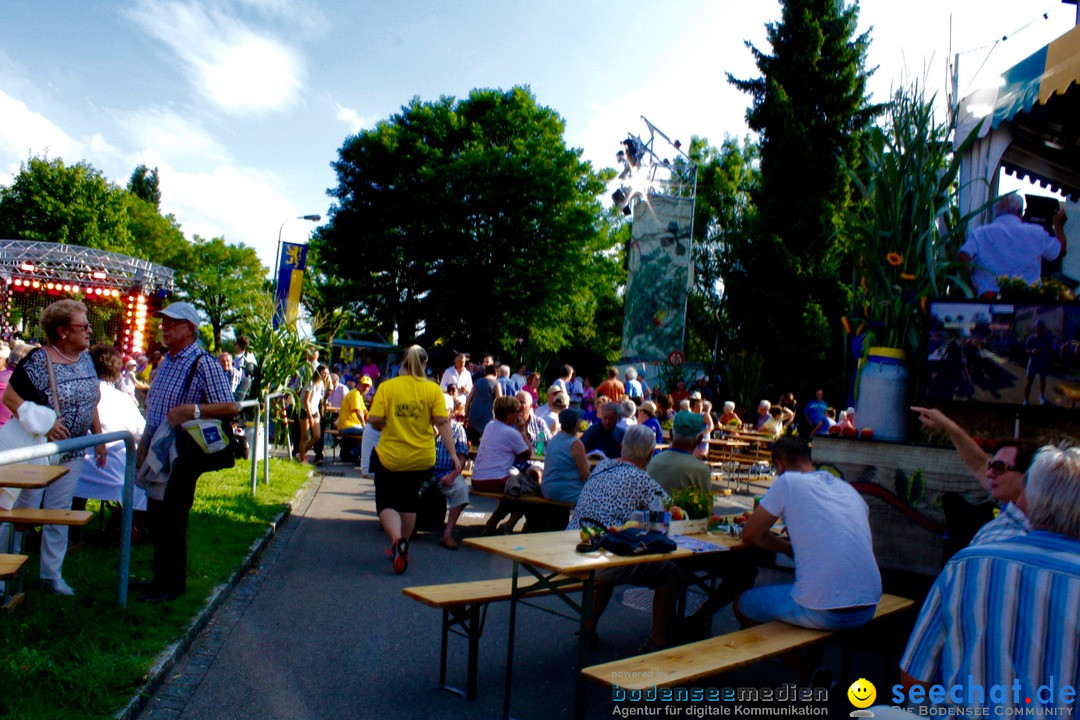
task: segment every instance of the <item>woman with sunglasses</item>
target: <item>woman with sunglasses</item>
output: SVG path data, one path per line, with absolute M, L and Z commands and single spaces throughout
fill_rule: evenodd
M 91 345 L 91 328 L 84 303 L 64 298 L 43 309 L 39 325 L 46 338 L 45 344 L 27 354 L 14 370 L 1 401 L 17 418 L 24 403 L 33 403 L 57 411 L 56 423 L 45 435 L 50 441 L 58 441 L 102 432 L 97 410 L 100 393 L 98 377 L 92 360 L 86 351 Z M 70 509 L 83 462 L 84 450 L 78 449 L 61 454 L 60 461 L 70 472 L 43 490 L 22 490 L 14 508 Z M 45 525 L 41 545 L 40 575 L 43 586 L 58 594 L 73 595 L 75 591 L 62 579 L 62 567 L 68 545 L 68 526 Z M 107 457 L 106 445 L 96 445 L 95 452 L 97 466 L 104 467 Z M 0 546 L 6 546 L 6 535 L 11 526 L 5 526 L 0 538 Z

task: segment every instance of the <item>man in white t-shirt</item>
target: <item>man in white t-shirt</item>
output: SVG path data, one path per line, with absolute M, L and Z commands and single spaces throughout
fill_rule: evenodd
M 1052 261 L 1066 254 L 1067 242 L 1063 227 L 1067 220 L 1066 212 L 1060 208 L 1053 219 L 1054 236 L 1050 236 L 1041 225 L 1022 222 L 1023 200 L 1016 192 L 1002 197 L 995 205 L 995 220 L 991 223 L 974 228 L 961 248 L 957 258 L 962 262 L 971 263 L 972 277 L 977 297 L 998 291 L 997 277 L 1002 276 L 1019 277 L 1031 286 L 1041 281 L 1041 260 Z
M 446 369 L 441 380 L 440 385 L 445 393 L 450 385 L 465 389 L 466 395 L 472 389 L 473 381 L 471 373 L 466 368 L 466 361 L 468 357 L 465 353 L 460 353 L 455 357 L 454 365 Z
M 864 625 L 872 619 L 882 591 L 880 574 L 873 551 L 867 505 L 856 490 L 845 481 L 827 472 L 815 470 L 809 448 L 803 440 L 790 436 L 778 439 L 772 452 L 778 476 L 745 525 L 743 541 L 768 551 L 784 553 L 794 558 L 796 575 L 794 584 L 759 586 L 743 592 L 735 601 L 735 614 L 745 626 L 779 620 L 804 627 L 819 629 L 847 629 Z M 784 519 L 788 538 L 777 537 L 771 530 L 779 517 Z

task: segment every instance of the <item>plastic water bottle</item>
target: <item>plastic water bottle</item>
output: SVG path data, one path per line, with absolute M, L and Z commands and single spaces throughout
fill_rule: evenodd
M 540 433 L 537 438 L 536 445 L 536 454 L 539 456 L 543 456 L 545 451 L 545 439 L 543 433 Z
M 431 477 L 424 481 L 420 488 L 418 492 L 418 497 L 423 496 L 426 491 L 440 481 L 440 479 L 437 475 L 433 473 Z
M 655 531 L 667 534 L 669 526 L 667 519 L 667 513 L 664 505 L 662 492 L 656 491 L 650 504 L 649 511 L 649 521 L 647 529 L 651 531 Z

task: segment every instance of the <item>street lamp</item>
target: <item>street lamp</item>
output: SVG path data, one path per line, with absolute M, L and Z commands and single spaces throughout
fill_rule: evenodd
M 280 271 L 280 258 L 282 246 L 282 232 L 285 225 L 290 221 L 298 219 L 313 222 L 317 222 L 321 221 L 321 215 L 317 214 L 307 214 L 309 215 L 298 216 L 294 218 L 288 218 L 283 222 L 279 228 L 279 234 L 275 259 L 274 274 L 275 272 L 275 298 L 277 294 Z

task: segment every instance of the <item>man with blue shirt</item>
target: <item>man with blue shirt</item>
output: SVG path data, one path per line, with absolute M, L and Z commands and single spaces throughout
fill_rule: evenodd
M 175 302 L 153 315 L 161 319 L 161 334 L 168 353 L 154 374 L 147 398 L 146 425 L 138 449 L 138 464 L 142 466 L 157 429 L 166 424 L 178 429 L 185 422 L 202 419 L 232 419 L 240 408 L 234 400 L 229 380 L 221 366 L 212 355 L 199 348 L 196 341 L 200 319 L 194 307 L 187 302 Z M 151 532 L 154 548 L 154 577 L 149 583 L 131 583 L 132 588 L 145 591 L 138 598 L 145 602 L 158 603 L 172 600 L 186 592 L 187 564 L 187 526 L 199 473 L 183 455 L 174 461 L 163 500 L 148 499 Z
M 925 602 L 900 663 L 903 685 L 893 687 L 894 704 L 926 699 L 931 685 L 942 685 L 947 695 L 937 705 L 1015 708 L 1027 714 L 1050 714 L 1053 708 L 1073 709 L 1080 679 L 1080 630 L 1075 607 L 1080 595 L 1080 448 L 1045 447 L 1039 451 L 1027 474 L 1026 497 L 1032 532 L 1002 541 L 974 545 L 956 554 L 939 576 Z

